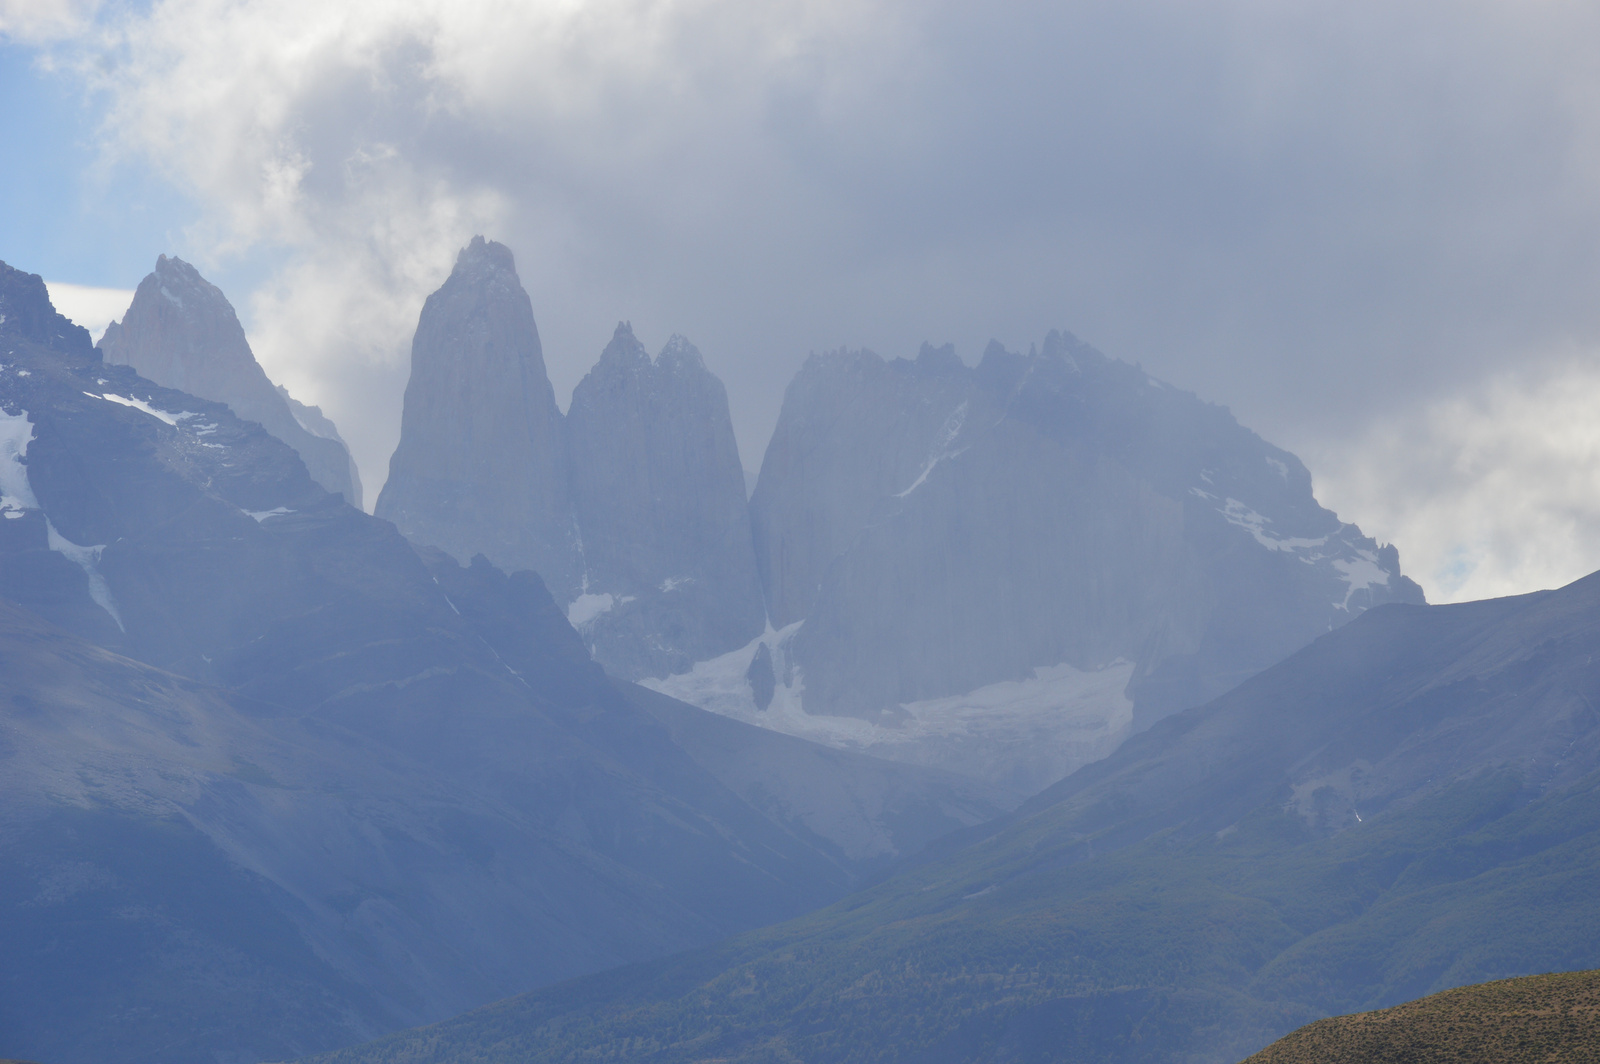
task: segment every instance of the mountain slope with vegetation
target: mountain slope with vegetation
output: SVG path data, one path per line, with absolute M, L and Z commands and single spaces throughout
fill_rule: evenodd
M 808 916 L 670 959 L 584 978 L 326 1058 L 332 1064 L 591 1059 L 850 1062 L 1039 1061 L 1235 1061 L 1318 1017 L 1390 1005 L 1453 986 L 1533 972 L 1600 967 L 1600 902 L 1591 886 L 1600 855 L 1600 680 L 1600 576 L 1557 591 L 1458 606 L 1381 606 L 1208 705 L 1169 719 L 1048 791 L 983 840 Z

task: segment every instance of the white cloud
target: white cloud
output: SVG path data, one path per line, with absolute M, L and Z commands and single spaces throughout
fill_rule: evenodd
M 7 38 L 30 44 L 47 43 L 79 35 L 87 31 L 99 6 L 99 0 L 0 0 L 0 39 Z
M 979 7 L 950 0 L 347 0 L 157 0 L 102 10 L 93 26 L 49 52 L 102 94 L 107 157 L 154 167 L 193 197 L 200 215 L 176 250 L 215 276 L 245 262 L 252 291 L 231 291 L 268 371 L 339 421 L 375 494 L 396 436 L 408 341 L 421 302 L 475 231 L 509 242 L 531 294 L 558 396 L 566 396 L 621 318 L 631 318 L 647 342 L 690 334 L 728 384 L 746 465 L 757 467 L 785 382 L 807 350 L 844 343 L 905 355 L 926 338 L 974 355 L 991 335 L 1020 347 L 1059 326 L 1231 407 L 1269 438 L 1305 449 L 1331 490 L 1360 481 L 1353 466 L 1384 433 L 1444 433 L 1430 447 L 1461 446 L 1439 404 L 1514 364 L 1512 356 L 1567 340 L 1600 347 L 1600 66 L 1591 61 L 1600 8 L 1564 0 L 1355 0 L 1342 4 L 1112 0 Z M 1401 476 L 1445 476 L 1442 459 L 1380 474 L 1342 510 L 1364 526 L 1388 521 L 1410 567 L 1440 551 L 1424 517 L 1400 509 Z M 1538 577 L 1485 530 L 1471 588 Z M 1531 507 L 1552 521 L 1546 558 L 1581 554 L 1554 495 Z M 1451 482 L 1469 494 L 1498 475 L 1492 448 Z M 0 0 L 1 19 L 48 6 Z
M 101 336 L 110 322 L 120 319 L 131 303 L 134 291 L 126 289 L 95 287 L 46 280 L 47 293 L 57 311 L 76 324 L 87 328 L 96 342 Z
M 1428 590 L 1430 601 L 1465 601 L 1560 586 L 1600 568 L 1600 383 L 1600 360 L 1575 358 L 1534 372 L 1509 372 L 1375 426 L 1356 439 L 1315 456 L 1319 497 L 1343 514 L 1359 514 L 1366 532 L 1401 545 L 1404 567 Z

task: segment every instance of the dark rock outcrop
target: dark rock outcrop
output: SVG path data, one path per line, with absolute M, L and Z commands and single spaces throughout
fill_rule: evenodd
M 545 367 L 530 301 L 518 278 L 512 253 L 503 245 L 476 237 L 460 254 L 450 278 L 425 301 L 412 347 L 411 373 L 405 394 L 401 436 L 374 513 L 391 521 L 413 542 L 439 547 L 464 563 L 479 552 L 504 570 L 536 570 L 560 601 L 567 602 L 582 580 L 573 524 L 561 417 Z
M 584 596 L 603 596 L 606 607 L 579 626 L 599 661 L 625 677 L 664 676 L 747 643 L 765 628 L 765 612 L 755 564 L 741 468 L 725 391 L 691 343 L 675 335 L 653 362 L 628 325 L 621 324 L 596 365 L 575 389 L 566 423 L 575 519 L 581 534 Z
M 99 345 L 107 365 L 126 365 L 157 384 L 227 405 L 238 417 L 261 424 L 270 433 L 295 449 L 315 481 L 360 508 L 362 504 L 360 484 L 347 448 L 336 434 L 310 432 L 293 414 L 287 394 L 274 386 L 256 360 L 234 310 L 221 291 L 205 280 L 191 264 L 161 255 L 153 272 L 143 279 L 124 318 L 109 325 Z

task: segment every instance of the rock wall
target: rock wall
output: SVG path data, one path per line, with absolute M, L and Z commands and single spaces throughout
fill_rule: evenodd
M 1302 463 L 1238 425 L 1225 410 L 1170 387 L 1055 332 L 1041 351 L 1020 356 L 993 344 L 977 368 L 966 367 L 948 350 L 925 349 L 917 360 L 887 362 L 867 352 L 813 356 L 791 385 L 751 503 L 758 558 L 776 624 L 805 619 L 792 644 L 808 712 L 880 718 L 905 703 L 954 695 L 1060 664 L 1095 671 L 1120 660 L 1135 662 L 1130 688 L 1139 725 L 1214 696 L 1374 604 L 1423 599 L 1419 588 L 1399 573 L 1398 557 L 1316 504 Z

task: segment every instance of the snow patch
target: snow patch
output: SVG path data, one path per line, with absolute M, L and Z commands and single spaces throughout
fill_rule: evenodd
M 0 408 L 0 512 L 8 519 L 21 518 L 26 511 L 42 510 L 31 488 L 24 461 L 29 446 L 34 438 L 32 425 L 25 410 L 13 415 Z M 84 546 L 76 544 L 62 536 L 46 515 L 47 546 L 78 565 L 85 573 L 91 598 L 109 614 L 121 630 L 125 629 L 107 584 L 97 567 L 105 545 Z
M 685 576 L 683 577 L 667 577 L 659 586 L 659 590 L 665 593 L 669 593 L 686 584 L 692 582 L 692 578 Z
M 886 724 L 859 718 L 806 713 L 803 707 L 803 672 L 791 661 L 790 648 L 803 620 L 776 631 L 770 629 L 742 648 L 695 665 L 689 672 L 661 679 L 641 679 L 644 686 L 717 714 L 824 745 L 892 760 L 946 769 L 1034 793 L 1084 764 L 1108 755 L 1132 730 L 1132 705 L 1125 692 L 1133 670 L 1132 662 L 1119 661 L 1099 670 L 1081 670 L 1065 664 L 1035 668 L 1027 678 L 990 684 L 964 694 L 901 704 Z M 762 642 L 769 647 L 778 684 L 767 710 L 758 709 L 746 674 Z
M 1267 464 L 1275 469 L 1283 480 L 1287 481 L 1289 477 L 1288 467 L 1284 462 L 1278 459 L 1268 456 L 1266 459 Z
M 281 506 L 269 510 L 252 512 L 246 511 L 247 514 L 259 523 L 263 522 L 270 518 L 294 513 L 297 511 Z
M 19 518 L 25 510 L 39 509 L 39 505 L 31 489 L 23 459 L 33 438 L 33 427 L 25 410 L 13 416 L 0 409 L 0 510 L 8 518 Z
M 1332 561 L 1333 567 L 1340 572 L 1347 585 L 1347 591 L 1341 608 L 1348 610 L 1351 596 L 1357 591 L 1377 586 L 1388 586 L 1389 574 L 1378 565 L 1375 554 L 1368 551 L 1359 551 L 1354 559 L 1339 558 Z
M 1249 531 L 1258 543 L 1273 551 L 1297 551 L 1325 546 L 1329 537 L 1325 536 L 1316 539 L 1300 538 L 1278 538 L 1269 534 L 1266 530 L 1271 523 L 1268 519 L 1236 499 L 1227 498 L 1221 513 L 1231 523 Z
M 585 591 L 567 606 L 567 618 L 574 628 L 581 630 L 615 607 L 635 600 L 635 596 L 614 596 L 609 593 L 592 593 Z
M 155 408 L 146 401 L 131 397 L 126 397 L 110 393 L 99 395 L 84 391 L 87 396 L 101 399 L 135 409 L 154 417 L 171 426 L 176 427 L 179 421 L 199 416 L 195 413 L 186 411 L 173 413 Z

